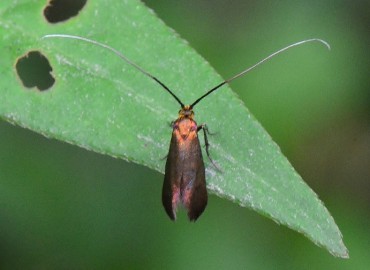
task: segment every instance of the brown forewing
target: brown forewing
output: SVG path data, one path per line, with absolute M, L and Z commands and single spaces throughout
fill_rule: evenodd
M 176 212 L 178 204 L 182 203 L 187 210 L 189 219 L 194 222 L 202 213 L 206 207 L 208 198 L 207 194 L 205 178 L 205 171 L 203 159 L 197 132 L 197 125 L 195 121 L 186 118 L 175 120 L 168 157 L 166 163 L 165 174 L 162 192 L 162 203 L 168 215 L 172 220 L 176 220 Z

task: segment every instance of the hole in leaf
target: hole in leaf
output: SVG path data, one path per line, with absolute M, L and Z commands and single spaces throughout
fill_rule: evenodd
M 86 4 L 87 0 L 50 0 L 48 5 L 44 10 L 44 15 L 47 21 L 51 23 L 56 23 L 60 22 L 65 21 L 77 15 L 81 10 L 84 6 Z
M 51 74 L 52 68 L 47 58 L 38 51 L 30 51 L 25 55 L 19 58 L 16 63 L 16 71 L 24 86 L 28 88 L 31 88 L 35 87 L 41 91 L 47 90 L 49 88 L 54 84 L 55 80 Z

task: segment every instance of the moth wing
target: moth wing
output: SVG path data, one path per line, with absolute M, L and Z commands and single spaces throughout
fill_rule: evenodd
M 162 203 L 164 207 L 166 212 L 171 219 L 174 220 L 176 219 L 176 213 L 177 207 L 180 201 L 180 188 L 181 176 L 182 172 L 179 168 L 179 149 L 174 135 L 172 135 L 169 152 L 166 163 L 165 171 L 165 175 L 162 190 Z
M 205 174 L 205 168 L 202 156 L 200 145 L 198 138 L 191 141 L 190 147 L 191 151 L 189 151 L 192 157 L 183 165 L 183 173 L 181 181 L 181 191 L 182 189 L 181 199 L 183 204 L 187 210 L 190 221 L 196 221 L 198 217 L 202 214 L 205 209 L 207 205 L 208 200 L 208 196 L 206 187 Z

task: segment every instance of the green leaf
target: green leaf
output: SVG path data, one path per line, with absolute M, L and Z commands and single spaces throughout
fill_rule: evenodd
M 8 1 L 0 3 L 1 71 L 0 93 L 1 97 L 0 110 L 1 117 L 11 122 L 52 138 L 56 138 L 88 149 L 138 163 L 164 173 L 164 159 L 168 150 L 171 133 L 169 123 L 176 118 L 179 107 L 176 101 L 158 85 L 108 51 L 86 43 L 64 39 L 40 40 L 43 35 L 57 33 L 80 35 L 108 44 L 117 49 L 164 82 L 185 103 L 191 103 L 206 91 L 223 80 L 210 66 L 207 62 L 141 3 L 137 1 L 90 1 L 77 16 L 62 23 L 50 24 L 42 17 L 43 1 Z M 282 154 L 279 148 L 233 92 L 226 86 L 200 102 L 195 109 L 197 123 L 206 123 L 215 135 L 210 137 L 211 155 L 223 172 L 218 172 L 206 158 L 207 185 L 210 192 L 252 209 L 305 235 L 316 244 L 324 247 L 335 256 L 348 257 L 341 234 L 332 217 L 317 196 L 305 183 Z M 14 67 L 18 58 L 23 56 L 29 51 L 40 51 L 49 61 L 53 69 L 52 74 L 57 82 L 49 89 L 41 92 L 35 88 L 29 89 L 23 86 Z

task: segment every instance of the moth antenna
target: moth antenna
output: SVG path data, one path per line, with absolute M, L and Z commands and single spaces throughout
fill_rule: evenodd
M 42 37 L 42 39 L 49 38 L 66 38 L 80 40 L 106 49 L 112 52 L 118 56 L 122 59 L 127 63 L 135 68 L 145 75 L 152 79 L 156 82 L 175 98 L 175 100 L 179 103 L 182 108 L 184 108 L 184 105 L 178 97 L 163 83 L 157 78 L 129 59 L 127 57 L 117 50 L 103 43 L 83 37 L 65 34 L 50 34 Z
M 330 50 L 330 45 L 325 41 L 321 39 L 313 38 L 297 42 L 287 46 L 275 52 L 261 60 L 255 64 L 239 73 L 217 85 L 208 91 L 203 95 L 199 98 L 193 102 L 190 108 L 192 108 L 199 102 L 204 98 L 221 87 L 222 86 L 244 75 L 253 69 L 277 55 L 293 47 L 301 45 L 305 43 L 317 41 L 323 44 Z

